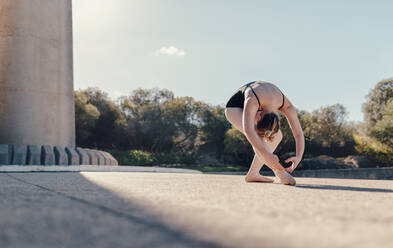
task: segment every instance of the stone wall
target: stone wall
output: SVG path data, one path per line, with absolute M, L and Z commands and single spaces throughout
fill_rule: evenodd
M 15 145 L 0 144 L 0 166 L 9 165 L 18 165 L 22 166 L 27 165 L 61 165 L 65 166 L 70 165 L 106 165 L 117 166 L 118 162 L 111 154 L 107 152 L 90 149 L 64 147 L 60 146 L 50 146 L 46 145 L 42 146 L 30 145 Z
M 312 170 L 299 170 L 291 174 L 296 178 L 297 177 L 323 178 L 330 178 L 353 179 L 361 179 L 384 180 L 393 180 L 393 167 L 387 167 L 385 168 L 371 168 L 349 169 L 334 169 Z M 246 175 L 247 171 L 241 172 L 206 172 L 206 174 L 216 174 L 239 175 Z M 264 176 L 275 176 L 271 170 L 265 170 L 260 173 Z
M 326 178 L 334 178 L 357 179 L 376 179 L 393 180 L 393 167 L 389 167 L 385 168 L 368 168 L 352 169 L 320 170 L 313 170 L 295 171 L 292 176 L 299 177 L 303 177 Z
M 301 177 L 324 178 L 331 178 L 354 179 L 374 179 L 393 180 L 393 167 L 388 167 L 384 168 L 376 168 L 342 169 L 334 169 L 312 170 L 301 170 L 295 171 L 291 174 L 295 177 Z M 270 171 L 263 171 L 262 174 L 268 176 L 273 176 L 273 173 Z

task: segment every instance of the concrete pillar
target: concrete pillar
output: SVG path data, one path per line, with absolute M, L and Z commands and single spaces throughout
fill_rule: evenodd
M 71 0 L 0 0 L 0 144 L 43 145 L 75 147 L 75 127 L 73 77 L 72 25 L 72 17 Z

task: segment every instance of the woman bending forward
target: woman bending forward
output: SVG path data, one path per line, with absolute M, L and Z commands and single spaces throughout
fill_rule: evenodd
M 271 83 L 260 81 L 254 81 L 243 86 L 231 97 L 226 106 L 225 115 L 229 122 L 237 129 L 244 134 L 252 146 L 255 153 L 254 158 L 245 179 L 248 182 L 274 182 L 271 179 L 261 176 L 259 172 L 263 165 L 266 164 L 280 180 L 281 183 L 295 185 L 297 181 L 287 172 L 292 172 L 298 165 L 302 158 L 304 150 L 304 135 L 299 121 L 297 117 L 297 113 L 295 108 L 288 99 L 284 96 L 279 88 Z M 287 163 L 292 162 L 291 167 L 285 168 L 279 163 L 279 159 L 273 152 L 282 140 L 282 133 L 279 127 L 279 122 L 278 111 L 280 111 L 286 118 L 292 131 L 296 144 L 296 156 L 290 158 L 286 160 Z

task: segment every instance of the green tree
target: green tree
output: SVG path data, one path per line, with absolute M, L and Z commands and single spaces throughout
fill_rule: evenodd
M 196 138 L 198 133 L 197 125 L 198 121 L 197 115 L 200 104 L 190 97 L 181 97 L 175 98 L 171 91 L 164 89 L 156 89 L 138 89 L 134 91 L 129 96 L 121 98 L 121 109 L 125 114 L 128 127 L 128 135 L 133 142 L 132 148 L 156 152 L 168 151 L 175 152 L 193 152 Z
M 175 151 L 186 153 L 190 153 L 195 152 L 195 143 L 198 133 L 198 124 L 200 121 L 198 117 L 198 113 L 200 108 L 202 104 L 196 101 L 190 97 L 178 97 L 170 101 L 165 104 L 164 118 L 167 123 L 170 123 L 171 127 L 174 128 L 172 137 L 174 144 Z
M 310 113 L 303 112 L 301 118 L 300 117 L 302 124 L 306 142 L 306 153 L 312 155 L 319 155 L 323 154 L 330 155 L 335 157 L 340 156 L 346 156 L 355 153 L 353 135 L 355 130 L 353 126 L 346 122 L 347 114 L 345 107 L 339 104 L 335 104 L 327 107 L 323 107 Z
M 76 138 L 76 142 L 77 146 L 89 147 L 89 139 L 94 133 L 95 126 L 96 122 L 100 115 L 100 113 L 97 108 L 93 105 L 87 102 L 87 97 L 85 93 L 81 91 L 75 91 L 75 114 Z
M 382 111 L 381 112 L 381 119 L 377 121 L 375 125 L 370 129 L 370 136 L 373 137 L 380 142 L 388 146 L 393 147 L 393 97 L 384 107 Z
M 127 136 L 130 141 L 129 148 L 134 149 L 139 149 L 147 151 L 155 151 L 170 150 L 173 145 L 171 138 L 173 131 L 173 127 L 164 118 L 164 105 L 173 99 L 173 93 L 167 90 L 151 89 L 152 90 L 142 89 L 136 89 L 129 96 L 125 96 L 120 99 L 120 107 L 125 116 L 127 125 Z
M 370 92 L 367 96 L 367 102 L 363 105 L 363 109 L 365 116 L 365 121 L 364 125 L 359 126 L 357 134 L 355 136 L 356 148 L 359 153 L 367 155 L 370 158 L 378 162 L 386 164 L 391 164 L 393 161 L 393 79 L 388 79 L 380 82 Z
M 224 152 L 225 146 L 224 142 L 227 132 L 231 127 L 230 123 L 226 120 L 225 113 L 225 108 L 221 106 L 212 106 L 205 104 L 200 109 L 199 115 L 201 122 L 199 132 L 199 139 L 201 142 L 200 149 L 204 151 L 214 151 L 219 159 Z
M 85 95 L 87 99 L 87 103 L 95 106 L 98 110 L 100 114 L 99 118 L 96 120 L 95 125 L 93 130 L 94 134 L 87 141 L 91 147 L 103 148 L 108 149 L 118 148 L 123 143 L 121 139 L 123 138 L 122 127 L 123 122 L 122 120 L 124 117 L 121 112 L 120 107 L 116 104 L 109 98 L 108 94 L 102 91 L 97 88 L 89 88 L 82 91 Z
M 251 145 L 248 141 L 247 139 L 241 132 L 234 128 L 230 128 L 226 133 L 225 140 L 224 138 L 225 151 L 226 155 L 230 157 L 231 162 L 239 164 L 245 166 L 249 166 L 254 156 L 254 152 Z
M 384 115 L 383 112 L 386 104 L 393 99 L 393 78 L 389 79 L 383 80 L 376 84 L 374 89 L 371 90 L 367 96 L 367 101 L 363 106 L 363 110 L 365 118 L 365 122 L 372 128 L 376 123 L 382 119 Z

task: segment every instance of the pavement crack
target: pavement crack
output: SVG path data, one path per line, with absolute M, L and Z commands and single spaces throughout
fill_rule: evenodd
M 7 173 L 6 175 L 13 179 L 23 183 L 29 185 L 36 187 L 40 189 L 57 195 L 62 197 L 88 206 L 89 207 L 93 207 L 118 218 L 125 219 L 131 222 L 143 225 L 149 228 L 154 229 L 160 232 L 166 232 L 170 237 L 174 238 L 178 241 L 186 242 L 187 244 L 191 244 L 191 246 L 204 247 L 218 247 L 217 245 L 209 242 L 194 239 L 181 232 L 174 229 L 167 225 L 161 223 L 157 221 L 152 221 L 148 219 L 145 219 L 129 213 L 125 213 L 105 206 L 103 205 L 92 202 L 70 195 L 49 188 L 41 185 L 29 182 L 20 178 L 14 176 Z

